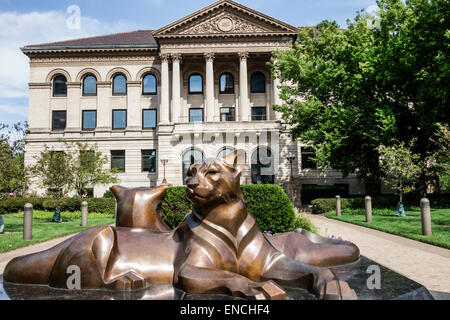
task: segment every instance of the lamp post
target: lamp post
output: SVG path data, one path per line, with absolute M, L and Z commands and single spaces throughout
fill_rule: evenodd
M 289 153 L 286 158 L 290 163 L 290 166 L 291 174 L 289 182 L 294 182 L 295 180 L 294 176 L 293 175 L 293 162 L 296 158 L 296 157 L 293 153 Z
M 163 185 L 167 185 L 166 172 L 166 166 L 168 162 L 168 157 L 166 156 L 162 156 L 160 159 L 161 163 L 163 164 L 164 172 L 164 177 L 162 183 Z

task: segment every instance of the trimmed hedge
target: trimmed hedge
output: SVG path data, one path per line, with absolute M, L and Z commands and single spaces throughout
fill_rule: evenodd
M 59 200 L 59 207 L 61 211 L 74 212 L 80 210 L 82 201 L 88 201 L 89 212 L 93 212 L 107 214 L 114 214 L 115 207 L 115 203 L 114 199 L 92 198 L 85 199 L 77 198 L 63 198 Z M 16 213 L 23 210 L 26 203 L 32 203 L 34 210 L 54 211 L 56 207 L 56 199 L 44 198 L 9 198 L 9 199 L 0 199 L 0 214 Z
M 262 231 L 283 232 L 293 230 L 295 221 L 295 213 L 293 205 L 284 191 L 279 185 L 242 185 L 242 192 L 249 211 L 255 218 Z M 162 204 L 162 217 L 169 227 L 174 228 L 182 222 L 187 214 L 191 211 L 192 205 L 190 201 L 186 196 L 185 187 L 170 187 Z M 115 203 L 114 199 L 108 198 L 90 198 L 86 199 L 74 198 L 64 198 L 59 200 L 59 207 L 61 211 L 66 211 L 70 212 L 79 211 L 83 201 L 88 201 L 89 212 L 109 214 L 114 214 L 115 207 Z M 9 213 L 16 213 L 23 210 L 25 203 L 32 203 L 35 210 L 55 211 L 56 205 L 56 200 L 47 198 L 13 198 L 0 200 L 0 214 Z
M 320 214 L 336 210 L 336 198 L 320 198 L 312 201 L 312 214 Z M 373 208 L 379 209 L 388 208 L 396 208 L 399 201 L 399 197 L 395 195 L 385 196 L 372 197 L 372 202 Z M 432 194 L 427 196 L 430 201 L 432 208 L 446 208 L 450 207 L 450 195 L 446 194 Z M 364 209 L 365 205 L 364 196 L 356 198 L 341 198 L 341 209 Z M 408 206 L 420 207 L 420 202 L 410 196 L 408 197 L 404 197 L 403 203 Z
M 250 213 L 252 213 L 262 231 L 283 232 L 293 230 L 294 226 L 295 216 L 294 208 L 290 200 L 280 185 L 241 185 L 244 200 Z M 185 192 L 185 187 L 173 187 L 168 190 L 166 197 L 162 204 L 162 213 L 163 219 L 172 229 L 180 224 L 191 210 L 192 205 Z

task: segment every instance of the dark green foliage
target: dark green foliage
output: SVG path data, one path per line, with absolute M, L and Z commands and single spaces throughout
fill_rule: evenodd
M 336 210 L 336 198 L 320 198 L 312 201 L 312 212 L 315 214 L 320 214 Z M 372 202 L 373 208 L 377 209 L 392 208 L 394 211 L 398 204 L 398 196 L 394 195 L 388 195 L 384 196 L 372 197 Z M 430 201 L 432 208 L 446 208 L 450 207 L 450 194 L 434 194 L 427 196 Z M 364 197 L 363 196 L 356 198 L 341 198 L 341 209 L 364 209 L 365 207 Z M 414 206 L 418 207 L 421 202 L 410 195 L 408 197 L 404 197 L 404 204 L 407 206 Z
M 255 218 L 259 226 L 262 231 L 283 232 L 290 230 L 293 226 L 295 215 L 294 208 L 289 198 L 279 185 L 245 185 L 241 187 L 244 199 L 249 211 Z
M 292 230 L 295 216 L 294 208 L 288 197 L 280 186 L 276 185 L 242 185 L 242 192 L 249 211 L 255 218 L 262 231 L 282 232 Z M 169 188 L 165 199 L 162 204 L 162 212 L 163 220 L 173 229 L 182 222 L 187 214 L 191 211 L 192 205 L 185 193 L 185 187 Z
M 249 211 L 255 218 L 262 231 L 283 232 L 292 230 L 294 226 L 294 221 L 295 217 L 294 208 L 288 197 L 280 186 L 276 185 L 244 185 L 242 188 L 243 195 Z M 162 218 L 171 228 L 175 228 L 183 221 L 185 217 L 192 209 L 192 205 L 185 192 L 185 187 L 173 187 L 168 189 L 167 194 L 162 204 Z M 95 198 L 91 199 L 75 198 L 63 198 L 59 200 L 59 210 L 69 212 L 80 211 L 82 201 L 88 201 L 89 212 L 109 214 L 114 214 L 115 206 L 115 200 L 112 198 Z M 26 203 L 32 203 L 35 210 L 44 210 L 52 212 L 56 210 L 56 199 L 42 198 L 29 199 L 19 198 L 5 199 L 0 200 L 0 213 L 16 213 L 22 210 Z
M 186 191 L 185 187 L 173 187 L 168 189 L 166 196 L 162 204 L 162 217 L 169 227 L 173 229 L 177 227 L 184 219 L 186 215 L 190 212 L 192 208 L 192 204 L 190 200 L 186 197 Z
M 103 198 L 114 198 L 114 196 L 111 191 L 112 190 L 108 190 L 104 193 Z

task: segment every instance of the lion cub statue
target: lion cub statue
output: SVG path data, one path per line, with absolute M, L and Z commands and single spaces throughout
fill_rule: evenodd
M 251 299 L 286 299 L 286 293 L 279 284 L 306 288 L 322 299 L 355 299 L 356 295 L 346 282 L 340 281 L 330 269 L 309 265 L 288 257 L 273 246 L 262 233 L 253 217 L 248 211 L 244 202 L 240 186 L 241 167 L 237 163 L 237 152 L 220 159 L 207 159 L 192 165 L 188 171 L 187 194 L 193 204 L 193 210 L 177 228 L 171 231 L 160 219 L 160 205 L 166 193 L 166 187 L 128 190 L 120 187 L 113 187 L 112 191 L 118 199 L 117 227 L 97 227 L 89 229 L 47 251 L 13 259 L 7 266 L 4 273 L 4 281 L 23 284 L 46 284 L 56 288 L 66 288 L 68 267 L 75 265 L 81 269 L 81 289 L 139 290 L 155 284 L 170 284 L 189 293 L 221 293 Z

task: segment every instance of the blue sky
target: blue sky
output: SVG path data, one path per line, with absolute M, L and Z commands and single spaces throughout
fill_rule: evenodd
M 13 123 L 19 121 L 26 121 L 28 117 L 28 59 L 21 53 L 20 48 L 25 45 L 91 36 L 142 29 L 157 29 L 206 6 L 214 2 L 211 0 L 197 0 L 193 1 L 179 0 L 62 0 L 58 1 L 42 0 L 0 0 L 0 70 L 0 123 Z M 335 20 L 342 26 L 346 26 L 346 20 L 355 16 L 357 10 L 366 9 L 376 4 L 376 0 L 240 0 L 238 2 L 295 26 L 303 26 L 314 25 L 325 19 Z M 77 5 L 81 10 L 81 28 L 77 30 L 69 30 L 66 26 L 66 21 L 69 16 L 66 9 L 72 5 Z

